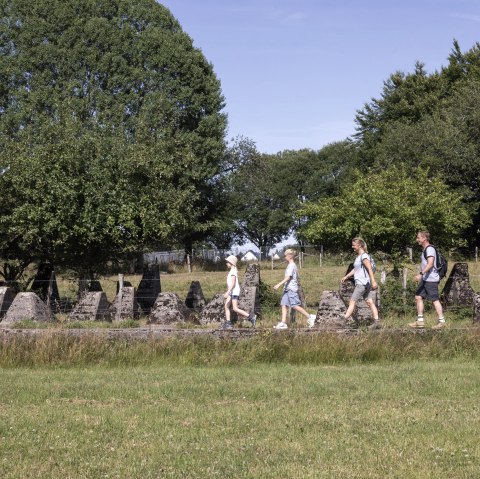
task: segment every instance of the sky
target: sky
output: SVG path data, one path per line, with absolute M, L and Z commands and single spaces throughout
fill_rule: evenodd
M 480 0 L 160 0 L 170 11 L 212 65 L 221 83 L 229 121 L 228 140 L 242 135 L 253 140 L 261 153 L 269 153 L 306 148 L 318 150 L 329 143 L 342 140 L 355 133 L 355 114 L 371 99 L 380 97 L 384 81 L 395 71 L 413 72 L 416 60 L 423 62 L 429 74 L 447 64 L 455 38 L 464 52 L 480 40 Z

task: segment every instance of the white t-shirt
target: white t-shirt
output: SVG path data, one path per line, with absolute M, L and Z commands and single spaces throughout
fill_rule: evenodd
M 368 270 L 363 265 L 363 260 L 366 259 L 370 260 L 370 256 L 365 252 L 357 256 L 354 262 L 354 276 L 355 284 L 364 285 L 370 282 L 370 278 L 368 274 Z
M 284 290 L 287 291 L 297 292 L 298 290 L 298 271 L 295 263 L 293 262 L 288 264 L 286 269 L 285 272 L 285 277 L 291 277 L 290 280 L 285 283 Z
M 239 296 L 240 294 L 240 285 L 238 279 L 238 271 L 236 267 L 231 267 L 229 272 L 227 276 L 227 289 L 230 288 L 233 283 L 233 281 L 235 281 L 235 285 L 232 291 L 231 292 L 232 295 Z
M 424 271 L 427 265 L 427 259 L 425 259 L 425 256 L 429 257 L 433 257 L 434 261 L 433 266 L 427 273 L 423 275 L 423 281 L 428 282 L 439 282 L 440 278 L 437 269 L 435 268 L 436 264 L 436 255 L 435 248 L 430 245 L 429 244 L 421 255 L 421 271 Z

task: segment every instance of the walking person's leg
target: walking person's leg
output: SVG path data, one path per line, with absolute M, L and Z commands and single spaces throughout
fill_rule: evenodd
M 289 299 L 288 294 L 285 290 L 284 292 L 281 301 L 281 320 L 275 327 L 274 325 L 274 329 L 286 329 L 288 328 L 287 321 L 288 310 L 290 306 L 290 302 Z
M 232 299 L 232 305 L 233 311 L 237 313 L 246 318 L 247 318 L 247 320 L 251 322 L 254 327 L 256 323 L 256 315 L 253 313 L 248 313 L 244 310 L 240 309 L 238 305 L 238 299 Z
M 419 285 L 415 294 L 417 317 L 416 321 L 413 323 L 409 323 L 408 326 L 412 328 L 420 328 L 418 329 L 424 328 L 424 300 L 427 296 L 427 293 L 425 285 L 426 283 L 422 280 Z
M 226 298 L 224 306 L 225 310 L 225 316 L 226 320 L 222 327 L 225 329 L 229 329 L 233 327 L 231 321 L 231 316 L 230 307 L 232 300 L 230 295 L 228 298 Z
M 380 329 L 381 326 L 379 316 L 378 309 L 375 304 L 375 303 L 371 297 L 366 298 L 366 302 L 370 309 L 372 314 L 373 319 L 373 323 L 369 326 L 369 329 Z

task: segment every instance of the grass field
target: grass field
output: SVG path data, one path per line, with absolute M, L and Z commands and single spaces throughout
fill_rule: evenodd
M 426 331 L 420 334 L 387 329 L 403 327 L 415 314 L 413 299 L 409 297 L 405 314 L 385 317 L 385 330 L 354 335 L 277 333 L 269 328 L 278 318 L 279 306 L 266 310 L 259 325 L 267 328 L 251 339 L 239 341 L 216 340 L 208 336 L 185 340 L 174 338 L 151 342 L 106 341 L 94 333 L 78 339 L 47 332 L 38 339 L 19 338 L 0 344 L 0 479 L 197 478 L 323 478 L 476 479 L 480 477 L 480 331 L 464 311 L 447 312 L 448 329 L 440 332 Z M 162 291 L 173 291 L 185 298 L 191 280 L 200 280 L 207 300 L 223 289 L 226 273 L 196 271 L 162 275 Z M 309 265 L 300 272 L 309 305 L 313 310 L 323 289 L 336 289 L 345 267 Z M 270 287 L 283 277 L 283 267 L 273 270 L 263 267 L 261 277 Z M 115 277 L 101 280 L 110 300 L 114 297 Z M 480 290 L 478 264 L 470 265 L 473 288 Z M 59 286 L 64 294 L 70 283 L 64 279 Z M 139 276 L 125 278 L 138 286 Z
M 435 479 L 478 478 L 480 469 L 480 409 L 478 399 L 480 395 L 479 363 L 476 359 L 322 366 L 278 364 L 222 367 L 159 367 L 11 368 L 0 370 L 0 475 L 3 479 L 132 478 L 369 478 Z

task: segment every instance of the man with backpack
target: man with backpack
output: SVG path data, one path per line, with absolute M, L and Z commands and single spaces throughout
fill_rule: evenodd
M 440 265 L 439 264 L 439 254 L 434 246 L 430 244 L 430 233 L 425 230 L 418 232 L 416 238 L 417 243 L 423 248 L 421 259 L 421 266 L 420 273 L 414 277 L 419 283 L 415 296 L 417 312 L 417 319 L 414 323 L 410 323 L 408 327 L 419 329 L 424 328 L 424 299 L 431 300 L 438 316 L 438 322 L 431 329 L 441 329 L 445 327 L 445 321 L 443 313 L 443 309 L 439 299 L 439 294 L 438 287 L 441 278 L 439 274 Z

